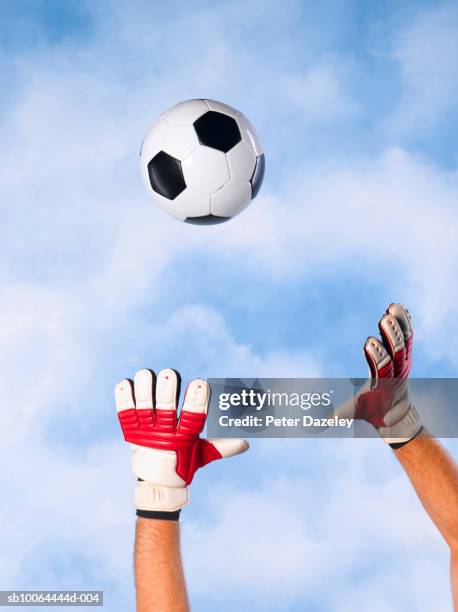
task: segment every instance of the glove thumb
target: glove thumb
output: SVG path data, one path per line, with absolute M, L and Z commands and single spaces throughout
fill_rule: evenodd
M 201 467 L 215 460 L 233 456 L 240 454 L 248 450 L 249 446 L 248 442 L 246 440 L 226 438 L 222 439 L 207 440 L 203 439 L 202 438 L 200 448 L 200 459 L 199 463 Z
M 240 454 L 247 451 L 249 448 L 249 444 L 246 440 L 238 439 L 226 438 L 218 439 L 208 440 L 209 443 L 213 445 L 220 454 L 222 458 L 229 457 Z

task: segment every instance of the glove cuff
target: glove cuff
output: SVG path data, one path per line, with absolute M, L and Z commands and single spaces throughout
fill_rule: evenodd
M 171 512 L 161 511 L 150 511 L 137 509 L 136 513 L 137 517 L 150 519 L 161 520 L 178 521 L 180 517 L 181 510 Z
M 147 481 L 137 481 L 135 492 L 135 502 L 137 510 L 155 512 L 174 512 L 180 509 L 189 502 L 189 495 L 187 486 L 178 488 L 159 486 Z
M 389 443 L 389 446 L 394 450 L 398 450 L 412 441 L 417 438 L 422 431 L 423 429 L 423 424 L 413 437 L 406 441 L 401 442 Z
M 394 448 L 398 448 L 410 441 L 416 436 L 417 436 L 423 427 L 418 413 L 413 405 L 409 405 L 409 409 L 401 421 L 391 426 L 380 427 L 378 431 L 383 440 L 388 444 Z

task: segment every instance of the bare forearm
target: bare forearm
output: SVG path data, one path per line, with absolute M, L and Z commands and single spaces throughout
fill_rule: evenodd
M 135 549 L 135 575 L 137 599 L 137 612 L 188 612 L 189 608 L 180 551 L 179 525 L 176 521 L 158 520 L 138 518 L 136 526 Z
M 429 515 L 453 551 L 458 551 L 458 466 L 438 441 L 421 433 L 415 440 L 395 451 L 396 456 L 402 465 L 411 481 L 420 500 Z
M 423 506 L 450 547 L 451 553 L 451 565 L 450 569 L 452 594 L 454 605 L 454 609 L 458 611 L 458 466 L 438 441 L 421 433 L 419 437 L 394 452 L 408 475 Z

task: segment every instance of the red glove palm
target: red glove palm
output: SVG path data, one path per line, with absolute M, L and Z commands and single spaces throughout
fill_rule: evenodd
M 194 412 L 183 408 L 178 421 L 176 409 L 138 409 L 134 407 L 118 413 L 125 440 L 130 443 L 160 450 L 176 451 L 177 463 L 176 472 L 186 483 L 190 484 L 197 469 L 212 461 L 223 458 L 221 454 L 213 443 L 199 437 L 204 428 L 207 414 Z M 202 381 L 196 381 L 196 395 L 202 387 L 208 385 Z
M 410 400 L 408 380 L 412 365 L 413 331 L 409 311 L 399 304 L 391 304 L 379 322 L 379 328 L 382 340 L 369 336 L 364 347 L 364 353 L 369 366 L 371 378 L 356 397 L 354 402 L 346 402 L 337 413 L 341 416 L 351 416 L 358 420 L 363 420 L 374 426 L 385 441 L 391 444 L 405 444 L 421 431 L 422 426 L 418 415 Z
M 364 347 L 364 352 L 371 374 L 371 390 L 358 396 L 356 402 L 355 419 L 361 419 L 368 422 L 378 429 L 387 425 L 385 418 L 393 406 L 394 399 L 406 388 L 406 382 L 412 366 L 412 356 L 413 334 L 410 312 L 399 304 L 392 304 L 381 319 L 379 323 L 379 329 L 383 342 L 374 337 L 368 337 Z

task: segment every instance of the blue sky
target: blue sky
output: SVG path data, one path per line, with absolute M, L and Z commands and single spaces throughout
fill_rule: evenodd
M 414 373 L 419 376 L 455 376 L 458 363 L 457 117 L 458 81 L 454 59 L 458 54 L 458 12 L 454 3 L 412 2 L 191 2 L 41 2 L 4 3 L 0 9 L 0 210 L 0 314 L 2 322 L 0 365 L 8 382 L 1 387 L 3 440 L 0 484 L 7 500 L 1 511 L 0 588 L 104 588 L 108 610 L 130 610 L 132 598 L 132 481 L 128 449 L 122 441 L 113 407 L 113 384 L 141 367 L 180 369 L 184 376 L 365 376 L 361 347 L 388 303 L 401 300 L 411 308 L 417 327 Z M 267 440 L 254 443 L 248 455 L 207 467 L 192 484 L 192 504 L 183 513 L 183 543 L 190 594 L 197 610 L 299 610 L 392 612 L 449 610 L 447 550 L 425 515 L 388 449 L 379 440 Z M 251 207 L 230 223 L 210 228 L 188 226 L 164 215 L 147 197 L 138 170 L 138 147 L 156 115 L 176 102 L 193 97 L 217 98 L 243 110 L 256 126 L 266 151 L 267 171 L 263 190 Z

